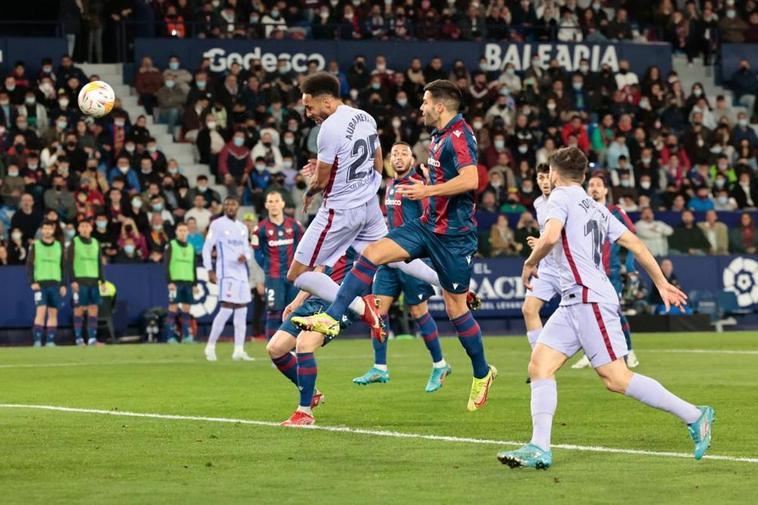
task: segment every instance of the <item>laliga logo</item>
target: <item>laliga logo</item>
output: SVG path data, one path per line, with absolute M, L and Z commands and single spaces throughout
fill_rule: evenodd
M 212 284 L 208 282 L 208 271 L 199 266 L 196 271 L 197 275 L 197 283 L 200 290 L 200 294 L 194 301 L 190 308 L 190 314 L 197 319 L 212 314 L 215 310 L 218 304 L 218 299 L 219 289 L 218 284 Z
M 754 304 L 758 304 L 758 261 L 748 258 L 740 257 L 733 259 L 723 274 L 723 284 L 726 291 L 734 292 L 737 296 L 737 302 L 740 307 L 748 307 Z
M 296 53 L 292 54 L 284 52 L 280 53 L 267 52 L 263 53 L 260 47 L 254 47 L 252 51 L 244 54 L 233 52 L 227 54 L 225 49 L 221 48 L 213 48 L 208 50 L 203 53 L 203 57 L 211 59 L 210 70 L 214 72 L 223 72 L 229 69 L 233 62 L 237 62 L 241 64 L 243 68 L 250 69 L 252 60 L 260 60 L 262 68 L 268 72 L 276 71 L 279 58 L 289 59 L 293 71 L 298 72 L 303 72 L 307 70 L 308 62 L 314 60 L 318 65 L 318 70 L 323 70 L 326 66 L 325 58 L 321 54 L 315 53 L 310 54 L 302 53 Z

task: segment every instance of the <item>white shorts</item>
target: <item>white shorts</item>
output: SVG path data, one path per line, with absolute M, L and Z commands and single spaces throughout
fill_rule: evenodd
M 574 355 L 579 349 L 583 349 L 594 369 L 628 355 L 628 351 L 624 334 L 620 323 L 619 306 L 615 304 L 581 303 L 572 305 L 560 306 L 551 316 L 540 333 L 537 341 L 570 357 Z
M 560 280 L 557 274 L 546 269 L 544 272 L 542 270 L 538 270 L 538 277 L 532 279 L 532 290 L 527 292 L 527 296 L 532 296 L 544 302 L 549 302 L 552 298 L 561 293 Z
M 388 232 L 386 224 L 377 198 L 372 198 L 368 203 L 351 209 L 329 209 L 321 207 L 299 243 L 294 258 L 298 262 L 309 267 L 324 266 L 332 267 L 345 253 L 351 245 L 360 255 L 366 246 L 384 237 Z
M 219 285 L 219 300 L 223 302 L 246 305 L 252 301 L 251 292 L 249 281 L 232 278 L 221 278 Z

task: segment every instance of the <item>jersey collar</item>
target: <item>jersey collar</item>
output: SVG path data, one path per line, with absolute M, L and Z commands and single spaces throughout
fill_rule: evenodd
M 433 130 L 432 135 L 439 135 L 444 133 L 450 129 L 455 124 L 463 119 L 462 114 L 458 113 L 445 125 L 442 129 L 438 130 L 437 129 Z

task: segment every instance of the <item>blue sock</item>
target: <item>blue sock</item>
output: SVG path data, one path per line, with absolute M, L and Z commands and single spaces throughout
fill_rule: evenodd
M 83 326 L 83 322 L 84 320 L 82 316 L 74 316 L 73 323 L 74 333 L 76 340 L 80 340 L 82 338 Z
M 282 323 L 282 312 L 278 311 L 266 311 L 265 335 L 268 342 L 271 339 L 281 325 Z
M 177 315 L 177 311 L 168 311 L 166 318 L 165 324 L 165 328 L 164 341 L 167 341 L 175 336 L 175 330 Z
M 433 362 L 438 362 L 442 360 L 443 356 L 439 340 L 438 329 L 435 321 L 428 312 L 416 320 L 415 320 L 427 348 L 431 355 Z
M 57 332 L 57 328 L 58 327 L 54 326 L 52 327 L 48 327 L 47 330 L 47 334 L 46 343 L 55 343 L 55 339 Z
M 628 350 L 632 351 L 632 345 L 629 321 L 623 313 L 620 313 L 620 321 L 622 329 L 625 339 Z
M 365 295 L 369 290 L 371 286 L 378 266 L 362 256 L 358 258 L 350 272 L 346 275 L 334 301 L 330 307 L 325 312 L 336 320 L 339 320 L 346 312 L 351 302 L 357 297 Z
M 38 342 L 42 343 L 42 339 L 44 335 L 44 327 L 40 325 L 33 325 L 33 339 L 35 343 Z
M 98 319 L 96 316 L 89 316 L 87 322 L 88 339 L 96 339 L 97 335 Z
M 481 332 L 479 325 L 470 312 L 466 312 L 465 314 L 456 318 L 450 320 L 457 332 L 459 340 L 463 346 L 472 363 L 474 377 L 480 379 L 486 376 L 489 371 L 489 366 L 485 358 Z
M 311 405 L 317 377 L 317 366 L 314 353 L 297 353 L 297 374 L 298 386 L 300 390 L 300 400 L 299 405 L 302 407 L 310 407 Z
M 296 386 L 298 386 L 297 359 L 294 353 L 290 352 L 283 355 L 283 356 L 276 358 L 270 358 L 279 371 Z
M 191 323 L 190 313 L 183 312 L 179 314 L 179 319 L 183 338 L 188 338 L 192 336 Z
M 388 341 L 385 336 L 384 342 L 380 342 L 374 338 L 371 339 L 374 352 L 374 364 L 379 365 L 386 365 L 387 361 L 387 347 Z M 386 320 L 383 320 L 383 324 L 385 333 L 386 336 L 388 333 L 388 325 Z

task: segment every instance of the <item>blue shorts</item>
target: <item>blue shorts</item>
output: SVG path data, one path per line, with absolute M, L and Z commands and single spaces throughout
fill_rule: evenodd
M 426 301 L 435 293 L 433 287 L 429 284 L 389 266 L 380 266 L 374 279 L 372 291 L 374 295 L 386 296 L 397 299 L 402 292 L 406 305 L 416 305 Z M 428 259 L 424 263 L 430 263 Z
M 194 303 L 193 284 L 186 282 L 176 282 L 176 292 L 169 291 L 169 304 L 185 304 L 190 305 Z
M 78 294 L 74 298 L 74 306 L 81 306 L 100 305 L 101 301 L 101 298 L 98 286 L 86 286 L 80 284 Z
M 56 309 L 60 308 L 61 299 L 59 291 L 60 287 L 58 284 L 53 286 L 43 287 L 38 291 L 34 291 L 34 298 L 35 306 L 45 306 Z
M 470 284 L 472 259 L 478 248 L 478 238 L 475 231 L 464 235 L 441 235 L 434 233 L 418 221 L 408 222 L 392 231 L 385 237 L 395 242 L 407 252 L 412 259 L 428 257 L 439 276 L 440 282 L 446 292 L 459 294 L 467 292 Z
M 330 303 L 318 298 L 312 297 L 307 300 L 284 321 L 279 328 L 280 331 L 283 331 L 295 337 L 299 335 L 302 330 L 292 323 L 292 318 L 297 316 L 304 317 L 310 316 L 319 312 L 324 312 L 329 307 Z M 343 319 L 340 324 L 341 329 L 343 330 L 350 326 L 355 319 L 355 315 L 350 311 Z M 325 336 L 323 345 L 327 344 L 334 338 L 329 336 Z
M 266 277 L 265 282 L 265 292 L 266 310 L 279 312 L 283 311 L 286 306 L 294 300 L 299 290 L 291 283 L 284 278 L 272 278 Z

